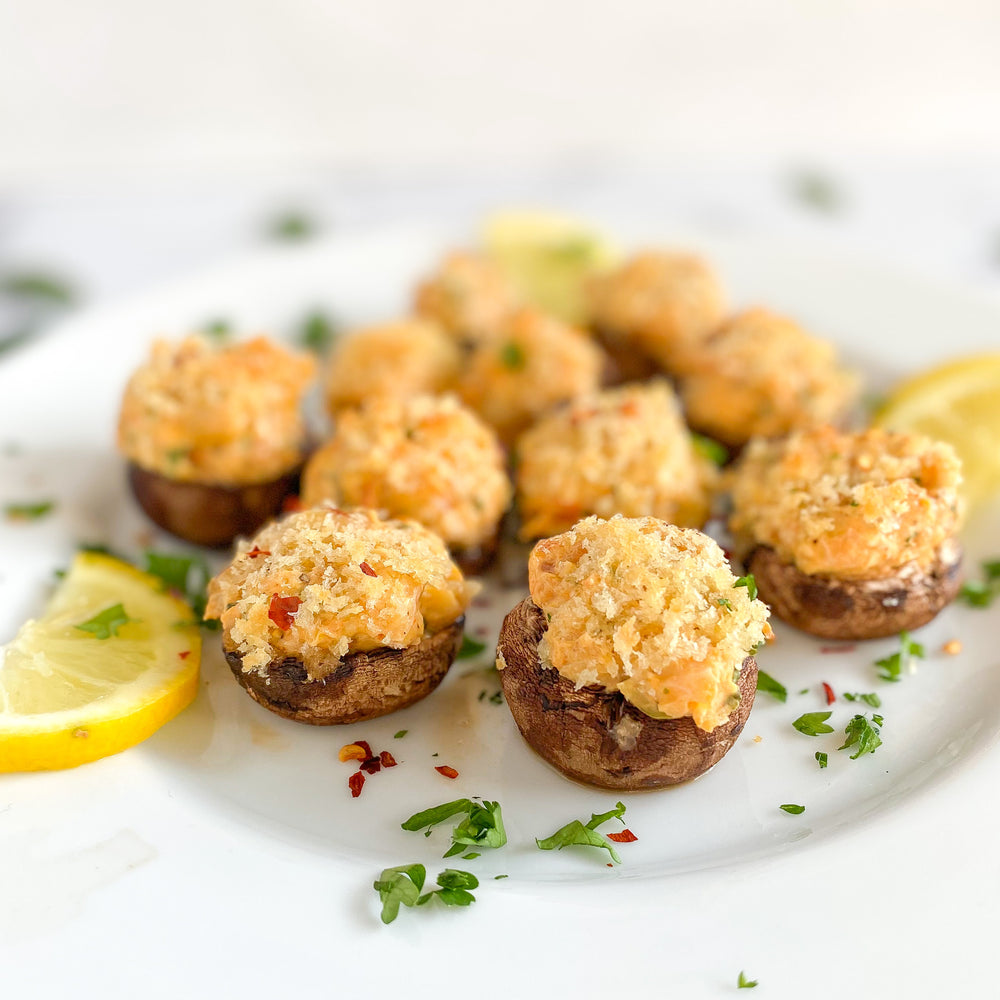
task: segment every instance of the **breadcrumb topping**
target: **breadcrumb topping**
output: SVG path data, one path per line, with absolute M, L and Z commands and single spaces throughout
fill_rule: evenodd
M 535 309 L 526 307 L 511 313 L 493 336 L 477 345 L 470 358 L 459 387 L 461 398 L 498 431 L 502 440 L 509 443 L 537 417 L 557 404 L 597 389 L 604 360 L 603 354 L 583 332 Z
M 590 288 L 590 314 L 591 324 L 626 342 L 630 342 L 655 360 L 667 371 L 680 372 L 686 369 L 689 356 L 722 321 L 724 309 L 724 296 L 716 275 L 701 258 L 687 253 L 647 251 L 633 257 L 618 269 L 594 279 Z
M 962 517 L 958 489 L 961 482 L 960 463 L 952 446 L 920 436 L 876 429 L 844 434 L 826 426 L 795 433 L 782 442 L 752 441 L 733 474 L 731 529 L 744 545 L 765 544 L 804 573 L 853 580 L 885 579 L 910 564 L 926 570 L 936 561 L 941 544 L 955 536 Z
M 856 377 L 838 367 L 834 346 L 809 335 L 792 321 L 761 307 L 743 311 L 730 319 L 693 354 L 680 390 L 691 425 L 731 445 L 741 445 L 754 436 L 771 437 L 809 426 L 837 421 L 849 406 L 857 387 Z
M 127 457 L 141 467 L 176 480 L 226 484 L 246 484 L 269 481 L 289 472 L 301 462 L 307 436 L 300 403 L 315 374 L 315 362 L 310 356 L 294 353 L 263 337 L 216 347 L 200 337 L 192 336 L 177 343 L 155 341 L 148 362 L 133 374 L 126 386 L 118 423 L 118 447 Z
M 371 399 L 356 410 L 345 411 L 339 416 L 333 437 L 309 459 L 303 478 L 302 501 L 309 507 L 326 501 L 345 506 L 362 506 L 383 510 L 393 517 L 413 518 L 437 533 L 451 546 L 475 547 L 492 538 L 512 496 L 503 453 L 494 431 L 453 396 L 432 397 L 423 395 L 404 400 L 385 397 Z
M 241 653 L 243 670 L 265 674 L 270 661 L 292 656 L 303 663 L 310 679 L 320 679 L 333 671 L 347 654 L 386 647 L 398 649 L 418 644 L 425 634 L 445 629 L 463 614 L 475 591 L 452 561 L 441 539 L 414 521 L 381 520 L 375 512 L 364 510 L 349 512 L 323 507 L 298 512 L 265 527 L 252 540 L 239 542 L 233 562 L 209 583 L 206 617 L 222 620 L 225 649 Z M 282 613 L 275 613 L 273 603 L 278 603 Z
M 453 388 L 461 362 L 459 347 L 436 324 L 423 320 L 411 319 L 357 330 L 336 343 L 329 359 L 325 377 L 325 398 L 328 411 L 333 414 L 344 408 L 357 406 L 369 398 L 385 395 L 404 398 L 421 393 L 439 393 Z
M 415 292 L 414 307 L 417 314 L 440 324 L 443 329 L 460 341 L 475 343 L 494 333 L 504 318 L 519 302 L 513 287 L 499 266 L 483 255 L 466 251 L 457 251 L 449 254 L 442 260 L 436 272 L 421 283 Z
M 544 537 L 568 529 L 582 517 L 593 513 L 607 518 L 616 513 L 631 517 L 652 516 L 685 527 L 700 527 L 707 519 L 717 474 L 714 464 L 695 451 L 674 393 L 665 380 L 608 390 L 582 397 L 541 420 L 518 440 L 517 492 L 523 521 L 521 532 L 525 539 Z
M 657 718 L 691 717 L 698 727 L 708 732 L 727 720 L 739 699 L 737 680 L 744 658 L 770 635 L 767 607 L 738 586 L 720 547 L 700 531 L 680 528 L 650 517 L 631 519 L 616 516 L 608 520 L 590 516 L 565 533 L 537 543 L 529 558 L 529 583 L 532 600 L 545 612 L 550 624 L 539 645 L 540 658 L 577 686 L 598 685 L 621 694 L 643 712 Z

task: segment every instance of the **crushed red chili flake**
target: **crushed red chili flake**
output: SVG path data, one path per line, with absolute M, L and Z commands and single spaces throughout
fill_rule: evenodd
M 294 622 L 294 615 L 302 602 L 298 596 L 284 597 L 274 594 L 269 605 L 268 617 L 275 625 L 283 630 L 289 629 Z
M 819 652 L 823 654 L 849 653 L 856 649 L 856 644 L 844 644 L 846 645 L 830 646 L 824 646 L 820 647 Z
M 459 776 L 459 772 L 451 766 L 444 765 L 434 767 L 436 771 L 445 777 L 453 780 Z
M 383 767 L 387 768 L 390 767 L 397 766 L 397 762 L 389 751 L 382 750 L 379 755 L 379 758 Z
M 364 574 L 370 577 L 378 577 L 376 572 L 366 561 L 360 562 L 360 568 Z
M 351 791 L 352 797 L 357 798 L 361 793 L 365 780 L 365 774 L 360 770 L 349 777 L 348 784 Z
M 303 505 L 299 496 L 293 494 L 288 496 L 283 500 L 282 507 L 282 513 L 291 513 L 300 511 L 303 509 Z
M 822 682 L 822 686 L 824 690 L 826 698 L 826 703 L 829 705 L 834 703 L 836 699 L 835 693 L 830 685 L 826 682 Z
M 357 743 L 344 745 L 340 750 L 338 755 L 340 762 L 346 762 L 350 760 L 362 761 L 367 759 L 371 756 L 370 751 L 366 753 L 365 749 Z
M 182 659 L 186 659 L 190 654 L 190 650 L 179 651 L 178 655 Z
M 363 771 L 369 774 L 374 774 L 379 772 L 381 768 L 381 762 L 379 757 L 371 757 L 359 763 L 359 770 Z
M 245 554 L 250 558 L 256 558 L 260 556 L 268 556 L 272 553 L 268 550 L 262 550 L 256 545 Z
M 370 745 L 367 741 L 359 740 L 355 741 L 355 745 L 360 746 L 365 752 L 365 759 L 371 758 L 373 756 L 373 752 Z
M 611 833 L 607 834 L 608 839 L 618 843 L 629 843 L 636 842 L 639 838 L 629 829 L 627 828 L 617 833 Z

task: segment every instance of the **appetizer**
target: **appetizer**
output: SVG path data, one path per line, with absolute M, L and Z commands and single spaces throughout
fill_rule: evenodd
M 692 351 L 679 388 L 690 427 L 737 449 L 753 437 L 775 437 L 818 424 L 840 422 L 853 399 L 857 379 L 838 367 L 834 346 L 809 335 L 793 321 L 760 307 L 741 312 L 727 321 L 696 350 Z
M 459 392 L 465 402 L 496 430 L 505 444 L 509 444 L 541 414 L 560 403 L 596 389 L 600 382 L 605 358 L 601 350 L 580 330 L 533 308 L 525 307 L 510 313 L 493 336 L 475 345 L 459 383 Z
M 732 473 L 732 510 L 730 526 L 748 571 L 754 575 L 761 596 L 778 617 L 803 630 L 825 638 L 864 639 L 894 634 L 926 623 L 954 598 L 960 585 L 961 550 L 956 538 L 961 512 L 958 490 L 961 481 L 960 464 L 952 447 L 921 436 L 877 430 L 843 434 L 828 426 L 794 433 L 782 442 L 752 441 Z
M 450 558 L 443 542 L 426 528 L 412 521 L 384 520 L 370 510 L 348 512 L 322 507 L 295 513 L 264 528 L 252 541 L 240 541 L 233 562 L 210 582 L 205 617 L 221 620 L 225 657 L 238 681 L 258 703 L 286 718 L 317 725 L 357 722 L 386 714 L 421 700 L 441 682 L 462 643 L 465 610 L 474 592 Z
M 491 336 L 509 313 L 518 305 L 518 298 L 512 285 L 498 265 L 483 255 L 466 251 L 456 251 L 446 256 L 436 271 L 419 285 L 414 296 L 414 311 L 421 317 L 438 324 L 463 346 L 470 347 Z
M 507 615 L 500 633 L 497 662 L 505 697 L 523 737 L 539 755 L 571 778 L 604 788 L 631 789 L 662 787 L 698 777 L 722 758 L 742 731 L 754 699 L 757 669 L 753 651 L 770 636 L 767 608 L 734 577 L 719 546 L 706 535 L 649 518 L 615 518 L 587 517 L 568 531 L 535 545 L 529 560 L 530 596 Z
M 324 395 L 328 411 L 334 415 L 343 408 L 357 406 L 373 396 L 387 395 L 404 398 L 421 393 L 440 393 L 454 387 L 461 362 L 461 352 L 452 339 L 436 324 L 424 320 L 410 319 L 357 330 L 337 342 L 328 360 L 324 383 Z
M 405 400 L 388 397 L 374 397 L 357 409 L 341 412 L 332 438 L 312 455 L 303 473 L 302 503 L 311 507 L 327 501 L 344 507 L 362 506 L 385 510 L 391 517 L 412 518 L 439 534 L 465 572 L 479 572 L 496 551 L 499 524 L 510 502 L 511 488 L 506 472 L 504 454 L 494 431 L 453 396 L 418 396 Z
M 700 527 L 708 518 L 717 471 L 714 463 L 695 449 L 672 388 L 662 379 L 647 383 L 606 390 L 581 397 L 540 420 L 519 439 L 517 450 L 517 489 L 523 539 L 542 538 L 571 528 L 581 517 L 592 514 L 608 517 L 616 513 L 632 517 L 651 516 L 685 527 Z
M 295 490 L 308 439 L 300 402 L 314 376 L 315 364 L 310 356 L 293 353 L 263 337 L 215 347 L 200 337 L 190 337 L 178 343 L 155 342 L 149 360 L 133 374 L 126 386 L 118 423 L 118 446 L 127 459 L 129 481 L 138 501 L 152 521 L 181 538 L 207 546 L 226 546 L 238 535 L 251 533 L 280 510 L 285 497 Z
M 631 258 L 620 267 L 594 279 L 590 288 L 590 324 L 616 364 L 620 381 L 643 378 L 660 371 L 676 374 L 685 371 L 691 356 L 723 320 L 724 300 L 720 284 L 710 267 L 698 257 L 687 253 L 646 251 Z

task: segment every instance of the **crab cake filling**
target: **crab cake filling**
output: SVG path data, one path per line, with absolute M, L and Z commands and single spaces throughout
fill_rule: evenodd
M 417 396 L 405 401 L 386 397 L 372 399 L 356 410 L 345 411 L 339 416 L 333 438 L 310 458 L 303 476 L 302 501 L 309 507 L 326 501 L 345 506 L 362 506 L 384 510 L 392 517 L 413 518 L 440 535 L 450 546 L 475 547 L 492 538 L 512 495 L 503 453 L 494 431 L 452 396 Z
M 651 516 L 685 527 L 701 526 L 708 517 L 717 472 L 713 463 L 695 450 L 674 393 L 664 380 L 637 386 L 629 386 L 582 397 L 540 421 L 520 438 L 518 445 L 517 483 L 523 538 L 540 538 L 566 530 L 582 517 L 593 513 L 606 518 L 618 513 L 630 517 Z
M 681 386 L 681 393 L 690 424 L 732 445 L 742 444 L 754 436 L 773 437 L 816 424 L 834 422 L 843 415 L 855 394 L 857 379 L 838 367 L 834 346 L 807 334 L 794 322 L 760 307 L 735 315 L 694 354 Z
M 908 565 L 927 570 L 936 562 L 942 544 L 957 534 L 962 512 L 958 491 L 961 480 L 960 463 L 952 446 L 920 436 L 874 429 L 856 433 L 841 433 L 827 426 L 795 433 L 782 442 L 752 441 L 733 474 L 731 529 L 748 547 L 757 544 L 769 545 L 781 559 L 807 574 L 862 581 L 889 578 Z
M 453 388 L 461 362 L 460 350 L 453 340 L 434 323 L 424 320 L 405 320 L 358 330 L 338 341 L 329 358 L 324 381 L 324 393 L 328 411 L 335 415 L 340 409 L 358 406 L 367 399 L 379 396 L 406 398 L 421 393 L 440 393 Z
M 593 684 L 622 694 L 634 707 L 655 718 L 691 717 L 700 730 L 711 731 L 728 719 L 739 697 L 737 679 L 744 660 L 770 635 L 767 607 L 737 584 L 720 547 L 706 535 L 647 517 L 634 519 L 588 517 L 567 532 L 536 544 L 529 561 L 529 583 L 532 600 L 546 615 L 549 625 L 538 647 L 542 665 L 553 668 L 579 688 Z
M 224 649 L 241 654 L 243 670 L 265 674 L 272 661 L 290 657 L 302 662 L 310 680 L 322 679 L 333 671 L 348 654 L 387 647 L 399 649 L 417 644 L 427 634 L 437 632 L 456 621 L 464 612 L 476 588 L 466 582 L 438 536 L 413 521 L 382 520 L 372 511 L 347 512 L 323 507 L 300 512 L 265 527 L 253 540 L 240 542 L 233 562 L 209 583 L 206 617 L 222 620 Z
M 294 469 L 301 462 L 307 436 L 300 403 L 315 374 L 313 358 L 291 352 L 263 337 L 216 347 L 199 337 L 189 337 L 178 343 L 155 342 L 149 360 L 133 374 L 126 386 L 118 423 L 118 446 L 125 456 L 138 466 L 177 481 L 222 484 L 250 484 L 272 481 Z

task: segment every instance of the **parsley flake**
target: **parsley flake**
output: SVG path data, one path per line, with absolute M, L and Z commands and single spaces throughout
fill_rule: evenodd
M 958 595 L 959 599 L 972 607 L 985 608 L 990 606 L 995 598 L 1000 594 L 1000 560 L 990 560 L 982 563 L 983 581 L 968 581 L 964 583 Z
M 757 597 L 758 591 L 755 579 L 752 573 L 738 578 L 734 584 L 734 588 L 744 587 L 747 589 L 749 598 L 754 601 Z
M 195 623 L 206 629 L 215 630 L 221 628 L 221 622 L 213 619 L 205 620 L 203 617 L 207 602 L 207 586 L 211 576 L 210 568 L 204 558 L 198 555 L 185 555 L 147 550 L 144 553 L 144 568 L 146 572 L 160 579 L 165 589 L 175 591 L 191 606 L 195 616 Z
M 337 326 L 323 311 L 318 310 L 311 313 L 302 321 L 297 338 L 301 346 L 317 354 L 323 355 L 328 351 L 337 335 Z
M 75 288 L 61 277 L 40 272 L 20 272 L 7 274 L 0 278 L 0 291 L 11 297 L 46 305 L 65 306 L 72 305 L 78 297 Z
M 794 815 L 802 814 L 805 810 L 804 806 L 797 804 L 782 804 L 779 808 L 785 812 Z
M 864 715 L 855 715 L 848 723 L 845 730 L 845 743 L 836 749 L 841 750 L 856 747 L 856 752 L 850 755 L 850 759 L 855 760 L 866 754 L 874 753 L 877 748 L 882 745 L 879 728 L 883 721 L 881 716 L 875 715 L 870 722 Z
M 816 736 L 834 731 L 833 727 L 825 724 L 833 712 L 830 711 L 805 713 L 792 723 L 793 727 L 799 732 L 808 736 Z
M 825 752 L 817 751 L 814 756 L 819 765 L 820 769 L 825 769 L 828 765 L 828 754 Z
M 383 923 L 388 924 L 395 920 L 398 914 L 400 905 L 412 907 L 417 903 L 426 878 L 426 868 L 421 864 L 416 863 L 384 869 L 372 887 L 378 892 L 382 904 L 381 919 Z
M 54 501 L 46 500 L 45 501 L 16 503 L 9 503 L 4 506 L 4 512 L 6 517 L 11 520 L 27 521 L 40 519 L 52 512 L 55 507 Z
M 743 989 L 748 988 L 752 989 L 757 987 L 759 982 L 758 980 L 751 980 L 746 977 L 744 972 L 741 970 L 738 977 L 737 984 L 737 988 Z
M 202 324 L 200 332 L 211 339 L 220 342 L 227 340 L 231 335 L 233 331 L 231 323 L 227 320 L 223 318 L 215 318 Z
M 74 626 L 78 630 L 90 633 L 96 638 L 103 640 L 118 635 L 119 629 L 126 624 L 139 623 L 140 619 L 134 619 L 127 615 L 122 604 L 120 603 L 105 609 L 86 621 Z
M 875 665 L 880 668 L 879 675 L 880 679 L 891 682 L 899 682 L 904 668 L 910 673 L 915 672 L 914 659 L 925 657 L 925 651 L 923 645 L 911 640 L 908 631 L 902 631 L 899 635 L 900 647 L 898 651 L 886 657 L 875 661 Z
M 848 693 L 844 692 L 843 696 L 848 702 L 862 701 L 872 707 L 877 708 L 881 706 L 881 701 L 879 696 L 875 693 Z
M 447 858 L 463 852 L 469 847 L 497 849 L 505 845 L 507 840 L 499 802 L 484 801 L 480 803 L 464 797 L 416 813 L 401 824 L 403 830 L 415 832 L 426 829 L 425 835 L 429 835 L 433 827 L 455 816 L 464 814 L 465 818 L 455 826 L 452 832 L 452 844 L 443 856 Z
M 626 807 L 620 800 L 613 809 L 601 814 L 592 814 L 591 819 L 585 824 L 579 820 L 575 820 L 565 825 L 548 838 L 542 839 L 536 838 L 536 844 L 540 850 L 562 849 L 568 846 L 591 846 L 607 850 L 614 862 L 620 864 L 621 860 L 610 841 L 604 836 L 596 832 L 596 828 L 614 817 L 622 821 Z
M 404 729 L 397 731 L 394 735 L 394 739 L 400 739 L 406 736 L 409 730 Z
M 523 347 L 515 341 L 508 341 L 500 348 L 500 360 L 504 367 L 513 371 L 518 371 L 525 368 L 527 361 L 527 356 Z
M 466 659 L 476 657 L 486 649 L 486 644 L 475 639 L 467 634 L 463 635 L 462 645 L 456 657 L 458 659 Z
M 693 447 L 696 453 L 709 460 L 717 466 L 723 466 L 729 458 L 729 453 L 724 445 L 708 437 L 693 432 L 691 436 Z
M 268 228 L 269 235 L 275 240 L 290 241 L 298 241 L 306 239 L 314 235 L 318 228 L 313 220 L 304 213 L 297 210 L 290 210 L 274 218 Z
M 420 896 L 416 902 L 416 906 L 423 906 L 436 897 L 443 904 L 451 906 L 467 906 L 476 901 L 476 897 L 469 890 L 477 888 L 479 884 L 479 880 L 474 874 L 449 868 L 439 873 L 436 880 L 439 888 Z
M 757 691 L 764 692 L 771 695 L 779 701 L 783 703 L 787 701 L 787 689 L 778 681 L 762 670 L 758 670 L 756 689 Z

